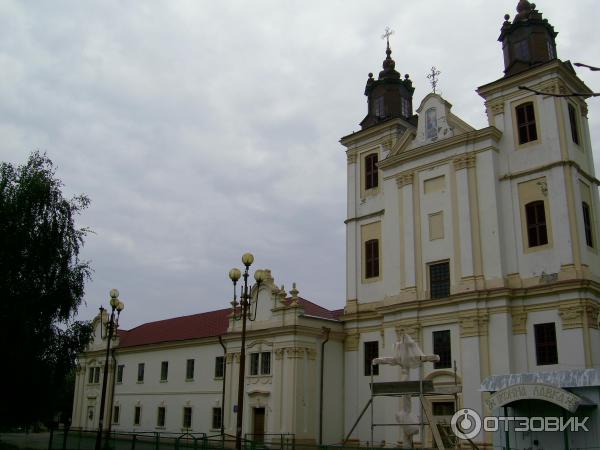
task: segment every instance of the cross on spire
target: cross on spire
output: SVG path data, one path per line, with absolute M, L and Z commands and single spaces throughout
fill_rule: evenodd
M 441 74 L 441 71 L 437 70 L 438 69 L 434 66 L 433 65 L 429 74 L 427 77 L 430 81 L 430 83 L 432 87 L 433 93 L 436 93 L 436 89 L 439 82 L 438 76 Z
M 389 38 L 393 33 L 394 35 L 394 30 L 390 29 L 390 27 L 386 27 L 384 31 L 385 31 L 383 35 L 382 34 L 381 39 L 386 39 L 387 41 L 387 46 L 389 49 Z

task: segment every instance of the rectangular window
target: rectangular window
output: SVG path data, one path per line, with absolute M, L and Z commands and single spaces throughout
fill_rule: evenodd
M 527 225 L 528 245 L 532 247 L 544 245 L 548 243 L 547 229 L 546 224 L 544 201 L 538 200 L 529 203 L 525 205 L 525 213 Z
M 379 276 L 379 239 L 372 239 L 365 242 L 365 278 L 375 278 Z
M 212 409 L 212 429 L 217 430 L 215 429 L 220 429 L 222 425 L 222 409 L 219 407 L 215 407 L 213 408 Z
M 260 353 L 250 353 L 250 375 L 271 375 L 271 352 L 262 352 Z
M 402 116 L 406 118 L 407 118 L 411 116 L 411 111 L 410 100 L 404 97 L 403 96 L 401 100 Z
M 372 366 L 372 360 L 379 357 L 378 348 L 378 341 L 371 341 L 369 342 L 364 342 L 364 372 L 365 376 L 370 376 L 372 371 L 372 375 L 379 375 L 379 365 Z
M 534 329 L 536 353 L 537 365 L 550 365 L 558 363 L 557 346 L 555 323 L 534 324 Z
M 215 378 L 223 378 L 224 374 L 224 358 L 223 356 L 219 356 L 215 358 Z
M 250 356 L 250 375 L 258 375 L 259 373 L 259 353 L 252 353 Z
M 120 406 L 114 406 L 113 411 L 112 423 L 117 424 L 119 423 L 120 411 Z
M 124 365 L 118 365 L 117 367 L 116 382 L 121 383 L 122 383 L 123 379 L 124 367 Z
M 158 407 L 157 412 L 157 427 L 165 427 L 166 411 L 165 407 L 160 406 L 162 407 Z
M 271 353 L 269 352 L 262 352 L 261 355 L 261 369 L 260 371 L 262 375 L 269 375 L 271 372 Z
M 366 156 L 364 161 L 365 165 L 365 190 L 372 189 L 378 187 L 378 169 L 377 165 L 378 159 L 378 155 L 375 153 Z
M 88 379 L 88 383 L 92 384 L 95 383 L 99 383 L 100 379 L 100 367 L 91 367 L 89 370 Z
M 450 283 L 449 262 L 443 262 L 429 265 L 430 293 L 432 299 L 448 297 L 450 294 Z
M 574 143 L 579 145 L 579 141 L 578 124 L 576 111 L 574 106 L 570 103 L 568 103 L 568 109 L 570 124 L 572 139 Z
M 582 202 L 582 207 L 584 227 L 585 237 L 587 246 L 593 247 L 593 242 L 592 221 L 592 217 L 590 207 L 587 202 Z
M 162 381 L 166 381 L 168 378 L 168 361 L 162 361 L 161 364 L 161 371 L 160 380 Z
M 194 376 L 194 370 L 195 360 L 193 359 L 188 359 L 186 362 L 186 380 L 193 380 Z
M 183 428 L 191 428 L 192 424 L 192 408 L 190 407 L 184 407 L 183 410 Z
M 434 362 L 434 369 L 448 368 L 452 368 L 451 355 L 451 343 L 450 330 L 444 330 L 440 331 L 433 331 L 433 353 L 439 356 L 440 360 L 438 362 Z
M 145 365 L 144 363 L 139 363 L 138 366 L 137 380 L 138 382 L 142 382 L 144 381 L 144 377 Z
M 514 44 L 515 54 L 516 54 L 516 58 L 521 60 L 524 61 L 529 61 L 530 57 L 529 56 L 529 47 L 528 40 L 526 39 L 522 39 L 524 40 L 519 41 Z
M 139 406 L 135 406 L 134 411 L 134 425 L 140 425 L 141 421 L 141 407 Z
M 517 124 L 519 140 L 519 144 L 525 144 L 525 143 L 537 140 L 537 133 L 533 103 L 531 102 L 527 102 L 516 107 Z
M 384 104 L 384 98 L 382 96 L 375 98 L 374 104 L 375 116 L 378 118 L 383 118 L 385 117 Z

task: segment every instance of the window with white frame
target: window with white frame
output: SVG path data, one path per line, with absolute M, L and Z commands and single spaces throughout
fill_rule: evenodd
M 271 375 L 271 352 L 256 352 L 250 354 L 250 375 Z

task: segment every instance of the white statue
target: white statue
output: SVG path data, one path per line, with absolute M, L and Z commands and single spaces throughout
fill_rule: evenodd
M 384 357 L 373 359 L 372 364 L 376 365 L 380 364 L 399 365 L 401 370 L 400 381 L 407 381 L 409 376 L 409 369 L 418 367 L 427 362 L 435 362 L 439 361 L 439 355 L 425 355 L 419 347 L 408 334 L 403 334 L 398 342 L 394 344 L 395 357 Z M 408 445 L 413 446 L 412 437 L 419 431 L 419 427 L 415 424 L 419 423 L 419 418 L 411 412 L 412 408 L 411 395 L 403 395 L 401 398 L 401 410 L 396 413 L 396 421 L 402 426 L 403 438 L 403 445 Z

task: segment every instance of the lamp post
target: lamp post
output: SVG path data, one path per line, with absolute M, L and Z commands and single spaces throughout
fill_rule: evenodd
M 254 275 L 256 282 L 256 300 L 254 304 L 254 315 L 250 309 L 252 297 L 252 287 L 248 287 L 249 268 L 255 259 L 251 253 L 245 253 L 242 257 L 242 262 L 245 268 L 243 275 L 239 269 L 234 268 L 229 271 L 229 278 L 232 280 L 234 288 L 234 297 L 231 303 L 233 312 L 232 316 L 234 320 L 242 320 L 241 344 L 238 389 L 237 413 L 236 424 L 236 449 L 241 450 L 241 445 L 243 421 L 244 392 L 245 358 L 246 322 L 247 318 L 251 321 L 256 320 L 256 306 L 258 299 L 258 292 L 260 285 L 264 279 L 264 272 L 261 270 L 257 270 Z M 240 299 L 239 303 L 237 302 L 236 287 L 238 280 L 243 277 L 244 282 L 240 289 Z
M 105 401 L 107 387 L 108 369 L 110 350 L 111 341 L 116 328 L 118 325 L 118 319 L 122 310 L 124 309 L 124 303 L 118 299 L 119 293 L 117 289 L 111 289 L 110 294 L 110 300 L 111 312 L 109 321 L 107 325 L 107 344 L 103 377 L 103 382 L 102 386 L 98 428 L 95 445 L 95 450 L 101 450 L 104 417 Z M 103 315 L 105 310 L 101 305 L 100 310 L 100 319 L 101 323 L 100 328 L 100 337 L 103 338 L 102 333 L 103 325 Z

